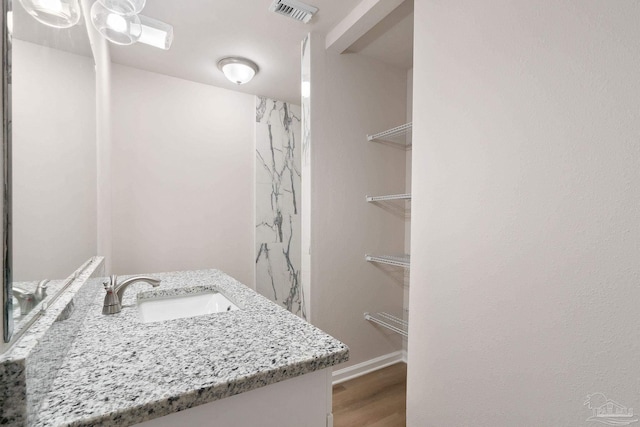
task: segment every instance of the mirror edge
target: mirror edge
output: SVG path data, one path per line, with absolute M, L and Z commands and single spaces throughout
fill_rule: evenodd
M 2 213 L 2 228 L 0 232 L 0 238 L 2 242 L 2 256 L 0 260 L 0 267 L 3 273 L 0 279 L 2 287 L 2 309 L 3 319 L 2 324 L 3 348 L 10 342 L 13 331 L 13 306 L 11 276 L 12 278 L 11 248 L 12 244 L 11 235 L 11 173 L 10 169 L 11 141 L 11 111 L 10 107 L 11 97 L 11 38 L 9 21 L 11 18 L 12 0 L 2 0 L 2 13 L 0 18 L 2 31 L 2 66 L 0 70 L 0 75 L 2 82 L 1 90 L 2 102 L 2 154 L 0 161 L 3 194 Z

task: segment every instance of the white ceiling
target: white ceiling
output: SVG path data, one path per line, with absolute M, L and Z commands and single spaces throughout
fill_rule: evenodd
M 161 73 L 189 80 L 255 94 L 282 99 L 300 104 L 300 52 L 302 39 L 311 31 L 326 32 L 349 12 L 361 0 L 306 0 L 320 9 L 308 25 L 268 11 L 272 0 L 246 0 L 224 1 L 200 0 L 148 0 L 142 14 L 172 24 L 174 28 L 174 41 L 170 50 L 164 51 L 140 44 L 129 46 L 111 46 L 112 61 L 137 68 Z M 240 56 L 249 58 L 259 65 L 261 71 L 251 82 L 241 86 L 229 82 L 217 68 L 217 61 L 226 56 Z
M 174 40 L 171 49 L 166 51 L 141 44 L 126 46 L 110 45 L 112 62 L 197 82 L 288 101 L 298 104 L 300 100 L 300 41 L 311 31 L 324 34 L 346 16 L 361 0 L 304 0 L 320 9 L 308 25 L 268 11 L 272 0 L 239 0 L 231 1 L 209 0 L 148 0 L 142 14 L 171 24 L 174 28 Z M 413 1 L 408 0 L 352 46 L 350 51 L 369 56 L 399 67 L 408 68 L 412 67 Z M 25 13 L 16 1 L 14 7 L 14 37 L 64 50 L 86 55 L 91 54 L 84 24 L 68 30 L 54 30 L 39 24 Z M 259 65 L 260 71 L 252 81 L 240 87 L 229 82 L 217 68 L 217 61 L 226 56 L 241 56 L 249 58 Z

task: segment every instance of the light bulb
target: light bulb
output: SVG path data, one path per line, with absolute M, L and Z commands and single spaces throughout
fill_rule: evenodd
M 111 42 L 120 45 L 129 45 L 135 43 L 140 37 L 142 31 L 140 19 L 137 15 L 121 15 L 113 12 L 104 7 L 101 2 L 96 1 L 91 8 L 91 22 L 98 32 L 104 37 Z
M 114 13 L 111 13 L 107 15 L 106 21 L 106 25 L 114 31 L 121 33 L 127 30 L 127 23 L 124 17 Z

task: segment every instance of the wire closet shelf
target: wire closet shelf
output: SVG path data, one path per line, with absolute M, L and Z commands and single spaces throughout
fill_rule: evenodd
M 400 267 L 406 268 L 410 268 L 410 255 L 399 255 L 401 256 L 393 255 L 377 255 L 365 254 L 365 260 L 369 262 L 373 262 L 395 266 Z
M 411 200 L 411 195 L 410 193 L 406 193 L 404 194 L 383 195 L 381 196 L 366 196 L 366 201 L 369 202 L 387 201 L 396 200 Z
M 372 313 L 364 312 L 364 318 L 369 321 L 377 324 L 393 331 L 405 337 L 408 337 L 408 322 L 405 321 L 397 317 L 385 312 Z
M 410 139 L 412 128 L 412 122 L 411 122 L 371 135 L 367 135 L 368 141 L 373 142 L 382 142 L 386 141 L 406 144 L 407 146 L 411 146 L 411 139 Z

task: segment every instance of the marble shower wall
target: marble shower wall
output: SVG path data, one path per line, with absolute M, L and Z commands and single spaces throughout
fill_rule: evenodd
M 301 153 L 301 108 L 296 105 L 263 97 L 256 97 L 256 272 L 256 290 L 263 295 L 287 309 L 303 318 L 307 319 L 307 307 L 301 283 Z

